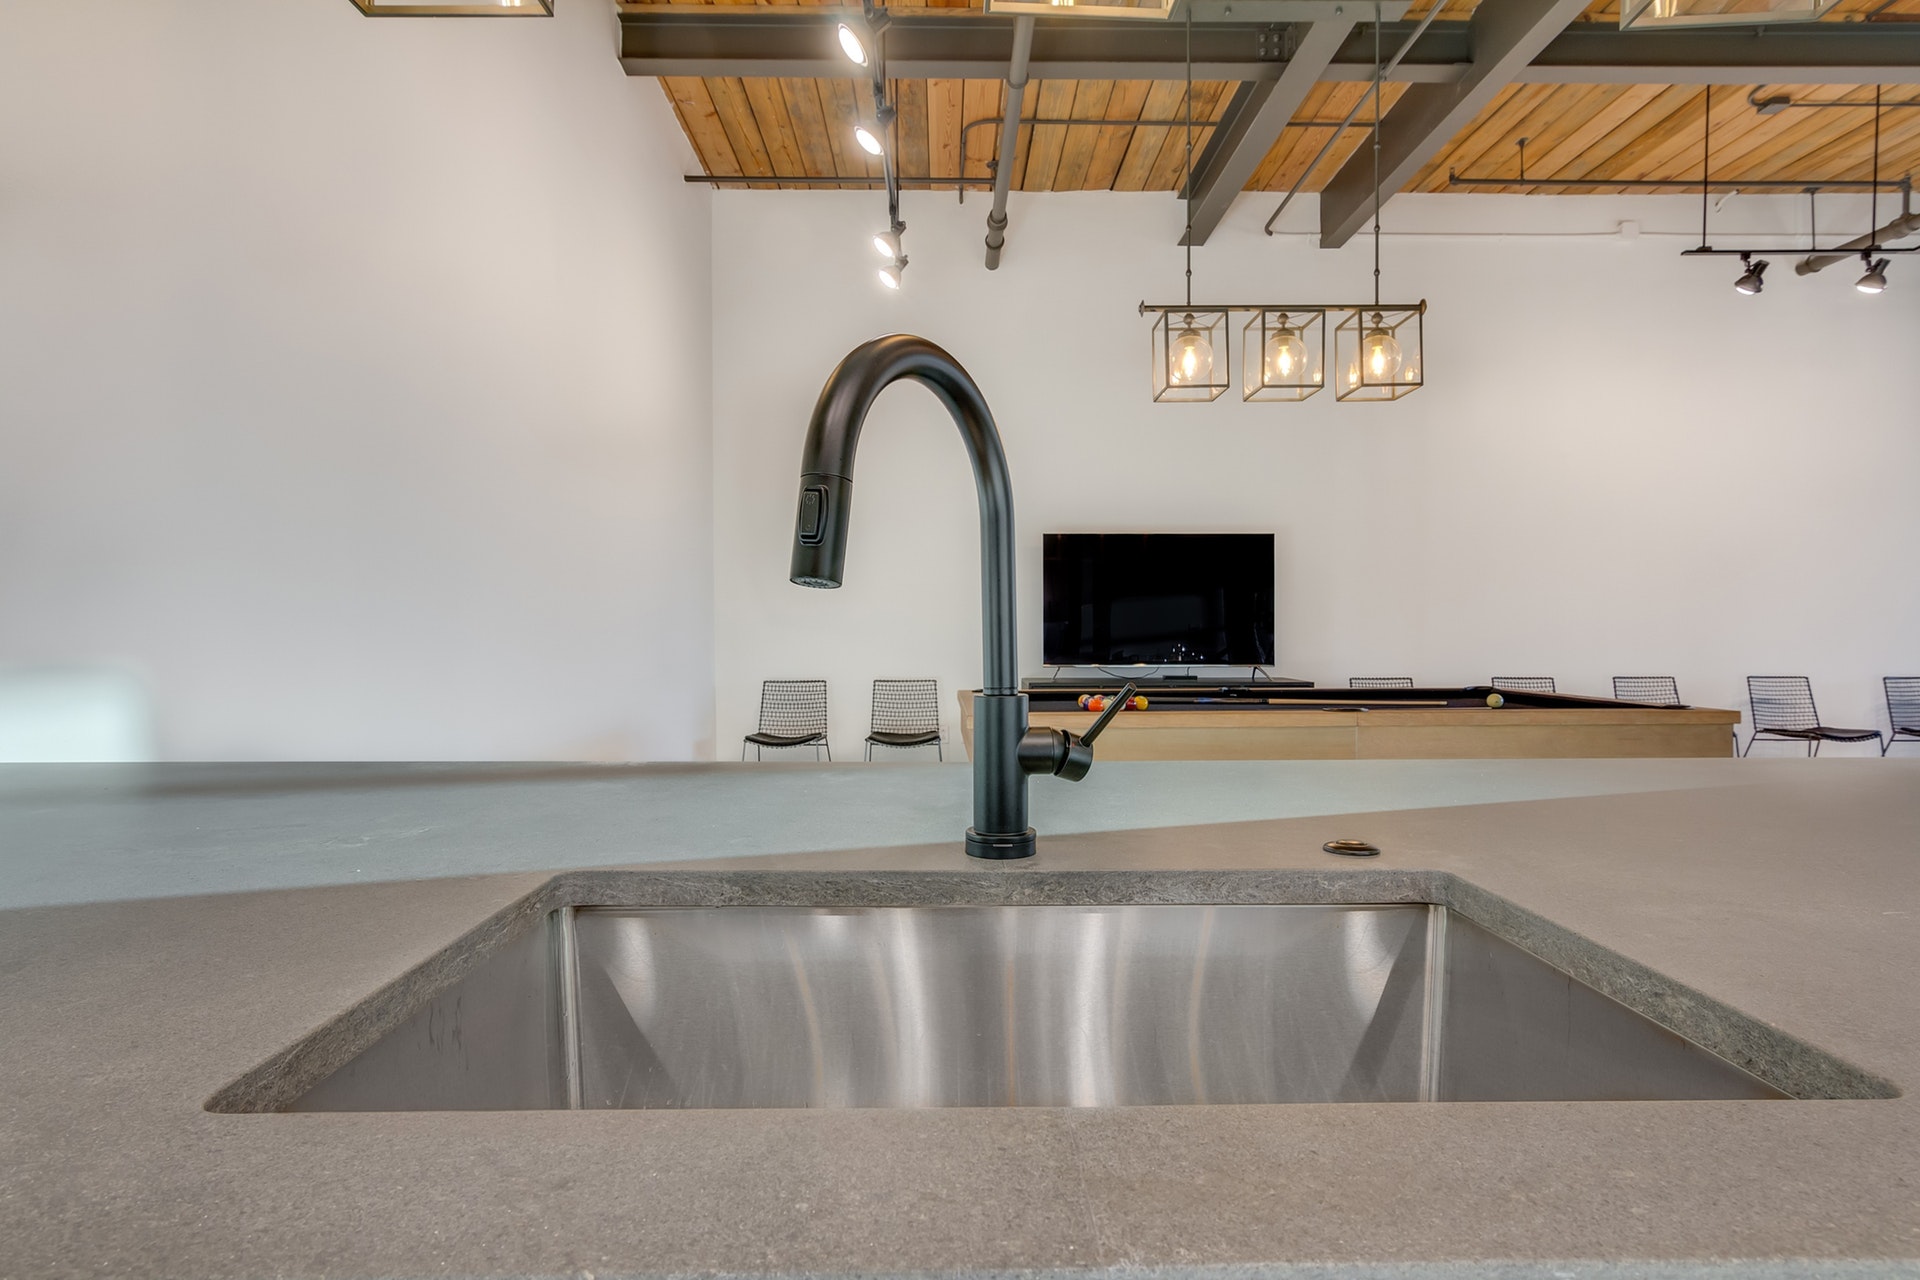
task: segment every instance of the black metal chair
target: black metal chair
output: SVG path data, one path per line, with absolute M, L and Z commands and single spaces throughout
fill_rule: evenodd
M 1415 687 L 1412 677 L 1349 677 L 1349 689 L 1377 689 L 1410 688 Z
M 866 759 L 871 762 L 875 746 L 905 749 L 934 746 L 940 760 L 944 760 L 940 723 L 937 681 L 929 679 L 898 680 L 875 679 L 873 686 L 870 732 L 866 739 Z
M 1530 676 L 1524 677 L 1504 677 L 1494 676 L 1489 683 L 1496 689 L 1511 691 L 1547 693 L 1551 694 L 1557 692 L 1554 678 Z
M 1613 693 L 1616 700 L 1636 702 L 1657 706 L 1678 707 L 1683 705 L 1678 694 L 1676 678 L 1669 676 L 1617 676 L 1612 679 Z
M 768 680 L 763 682 L 757 731 L 744 736 L 741 759 L 745 761 L 747 744 L 754 745 L 758 760 L 766 747 L 783 749 L 810 746 L 815 747 L 817 760 L 823 748 L 830 763 L 832 754 L 828 740 L 827 685 L 826 680 Z
M 1904 738 L 1920 740 L 1920 677 L 1883 677 L 1883 685 L 1890 718 L 1891 734 L 1881 747 L 1883 757 L 1896 742 Z
M 1763 736 L 1771 740 L 1799 741 L 1806 744 L 1808 757 L 1817 756 L 1821 742 L 1883 742 L 1880 730 L 1838 728 L 1821 724 L 1807 676 L 1748 677 L 1747 681 L 1753 718 L 1753 729 L 1743 756 L 1749 754 L 1753 745 Z

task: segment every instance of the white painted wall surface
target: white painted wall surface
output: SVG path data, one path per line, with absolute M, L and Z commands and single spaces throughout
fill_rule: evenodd
M 1397 405 L 1337 405 L 1329 393 L 1299 405 L 1150 403 L 1147 326 L 1134 305 L 1182 297 L 1178 204 L 1163 195 L 1016 195 L 1003 268 L 982 269 L 985 202 L 908 192 L 908 287 L 896 296 L 876 284 L 867 234 L 885 213 L 878 194 L 718 192 L 714 204 L 717 753 L 735 758 L 764 677 L 827 676 L 837 756 L 858 757 L 872 677 L 936 675 L 952 729 L 954 689 L 979 683 L 977 509 L 959 438 L 931 396 L 910 384 L 885 393 L 862 436 L 846 586 L 831 593 L 786 584 L 800 445 L 813 399 L 834 363 L 857 342 L 890 331 L 914 331 L 946 345 L 981 381 L 1003 431 L 1018 506 L 1022 670 L 1039 670 L 1041 534 L 1051 531 L 1271 531 L 1278 535 L 1278 668 L 1329 684 L 1357 674 L 1409 674 L 1424 683 L 1481 683 L 1496 674 L 1552 674 L 1567 691 L 1607 693 L 1612 674 L 1674 674 L 1689 702 L 1745 708 L 1745 674 L 1809 674 L 1828 722 L 1883 724 L 1879 676 L 1920 672 L 1920 510 L 1910 501 L 1920 456 L 1913 350 L 1920 323 L 1920 283 L 1895 260 L 1896 286 L 1877 298 L 1856 294 L 1846 265 L 1804 280 L 1778 259 L 1761 297 L 1736 296 L 1734 259 L 1680 259 L 1697 237 L 1698 205 L 1685 199 L 1398 198 L 1387 226 L 1474 234 L 1388 236 L 1383 287 L 1389 300 L 1428 299 L 1427 388 Z M 1308 238 L 1260 234 L 1271 202 L 1244 200 L 1195 260 L 1195 297 L 1228 302 L 1364 300 L 1372 291 L 1370 244 L 1320 252 Z M 1735 198 L 1716 217 L 1716 233 L 1803 235 L 1804 202 Z M 1623 219 L 1647 232 L 1630 241 L 1612 233 Z M 1311 200 L 1286 225 L 1314 226 Z
M 656 82 L 621 74 L 610 5 L 563 3 L 553 20 L 364 19 L 344 0 L 0 0 L 0 665 L 95 664 L 128 669 L 148 684 L 164 758 L 690 758 L 712 752 L 708 195 L 679 181 L 692 157 Z

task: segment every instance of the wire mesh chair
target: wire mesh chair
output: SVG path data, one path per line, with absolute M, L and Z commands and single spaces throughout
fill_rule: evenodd
M 1890 720 L 1891 734 L 1881 747 L 1882 756 L 1901 738 L 1920 740 L 1920 677 L 1883 677 L 1883 683 Z
M 1490 682 L 1492 688 L 1510 691 L 1547 693 L 1552 694 L 1557 692 L 1554 678 L 1533 676 L 1517 677 L 1504 677 L 1494 676 Z
M 1669 676 L 1615 676 L 1612 680 L 1614 699 L 1659 706 L 1678 707 L 1683 705 L 1678 694 L 1676 678 Z
M 871 762 L 875 746 L 905 749 L 934 745 L 939 760 L 944 760 L 940 723 L 937 681 L 929 679 L 896 680 L 876 679 L 873 684 L 870 732 L 866 739 L 866 759 Z
M 1394 677 L 1349 677 L 1349 689 L 1378 689 L 1411 688 L 1415 687 L 1412 677 L 1392 676 Z
M 1743 755 L 1749 754 L 1754 743 L 1763 736 L 1771 740 L 1801 741 L 1807 744 L 1807 756 L 1817 756 L 1821 742 L 1884 742 L 1880 730 L 1838 728 L 1821 724 L 1807 676 L 1748 677 L 1747 681 L 1754 727 Z
M 758 760 L 766 748 L 815 747 L 817 760 L 823 748 L 830 763 L 832 757 L 828 739 L 827 682 L 823 680 L 768 680 L 763 682 L 757 731 L 744 736 L 741 759 L 745 761 L 747 744 L 754 745 Z

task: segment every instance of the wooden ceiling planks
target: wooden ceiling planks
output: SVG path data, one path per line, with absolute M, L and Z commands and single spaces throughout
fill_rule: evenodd
M 1447 191 L 1450 167 L 1466 178 L 1511 177 L 1509 185 L 1473 187 L 1481 192 L 1578 192 L 1599 190 L 1598 186 L 1542 185 L 1544 178 L 1687 181 L 1700 176 L 1706 90 L 1699 86 L 1511 86 L 1420 175 L 1410 190 Z M 1858 110 L 1791 110 L 1764 117 L 1749 104 L 1747 86 L 1719 86 L 1714 88 L 1710 175 L 1715 179 L 1850 179 L 1854 168 L 1872 163 L 1872 87 L 1772 86 L 1768 92 L 1786 92 L 1795 99 L 1857 103 Z M 1882 173 L 1888 179 L 1909 172 L 1920 160 L 1920 111 L 1887 111 L 1882 118 Z M 1527 184 L 1518 181 L 1518 137 L 1527 137 Z
M 1698 85 L 1510 85 L 1409 184 L 1409 190 L 1448 191 L 1448 170 L 1472 177 L 1513 176 L 1514 182 L 1476 191 L 1581 193 L 1603 186 L 1541 185 L 1539 179 L 1691 179 L 1699 174 L 1704 93 Z M 725 177 L 877 178 L 883 170 L 852 141 L 852 127 L 872 114 L 866 83 L 856 78 L 828 79 L 663 78 L 661 86 L 707 173 Z M 1185 86 L 1177 81 L 1035 81 L 1025 88 L 1022 117 L 1156 121 L 1151 127 L 1101 124 L 1022 126 L 1012 178 L 1017 190 L 1178 190 L 1188 159 L 1182 117 Z M 1750 86 L 1722 86 L 1713 91 L 1713 177 L 1858 179 L 1871 169 L 1872 117 L 1870 110 L 1793 110 L 1762 117 L 1746 101 Z M 1005 85 L 984 80 L 894 80 L 900 172 L 907 177 L 961 177 L 989 185 L 997 156 Z M 1256 169 L 1247 189 L 1282 192 L 1298 181 L 1327 138 L 1324 128 L 1288 128 Z M 1920 165 L 1920 110 L 1889 110 L 1882 118 L 1882 175 L 1895 178 Z M 1368 92 L 1365 83 L 1315 85 L 1296 116 L 1297 123 L 1338 121 Z M 1194 158 L 1200 157 L 1235 85 L 1202 81 L 1194 86 Z M 1828 20 L 1920 19 L 1920 0 L 1844 0 Z M 1871 102 L 1871 86 L 1752 86 L 1799 100 Z M 1348 128 L 1303 186 L 1316 191 L 1367 139 L 1365 128 Z M 1438 2 L 1447 21 L 1470 17 L 1478 0 L 1416 0 L 1411 19 Z M 1617 22 L 1618 0 L 1595 0 L 1582 21 Z M 693 0 L 698 3 L 836 5 L 841 0 Z M 904 8 L 979 9 L 978 0 L 927 0 Z M 1518 182 L 1516 139 L 1527 137 L 1527 184 Z M 1407 86 L 1387 85 L 1389 109 Z M 1920 91 L 1891 91 L 1894 100 L 1913 100 Z

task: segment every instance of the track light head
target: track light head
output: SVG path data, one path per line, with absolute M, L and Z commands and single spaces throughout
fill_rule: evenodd
M 872 243 L 877 253 L 891 260 L 898 260 L 903 257 L 902 246 L 902 233 L 905 229 L 904 224 L 897 224 L 893 229 L 876 233 L 872 236 Z
M 1875 260 L 1869 252 L 1863 252 L 1861 257 L 1867 268 L 1866 272 L 1856 283 L 1855 288 L 1862 293 L 1877 294 L 1885 290 L 1887 286 L 1886 271 L 1891 261 L 1884 257 Z
M 847 57 L 857 65 L 864 67 L 869 64 L 870 56 L 866 42 L 861 33 L 846 21 L 837 23 L 837 37 L 841 48 Z
M 1735 284 L 1736 291 L 1744 295 L 1757 295 L 1763 291 L 1764 275 L 1770 263 L 1765 260 L 1753 261 L 1750 254 L 1742 252 L 1740 256 L 1742 264 L 1746 268 Z
M 895 259 L 879 269 L 878 274 L 881 281 L 887 288 L 894 290 L 900 290 L 903 274 L 907 264 L 907 259 L 902 256 Z
M 861 148 L 871 155 L 878 156 L 884 153 L 884 146 L 880 135 L 863 124 L 856 127 L 854 133 L 855 138 Z

